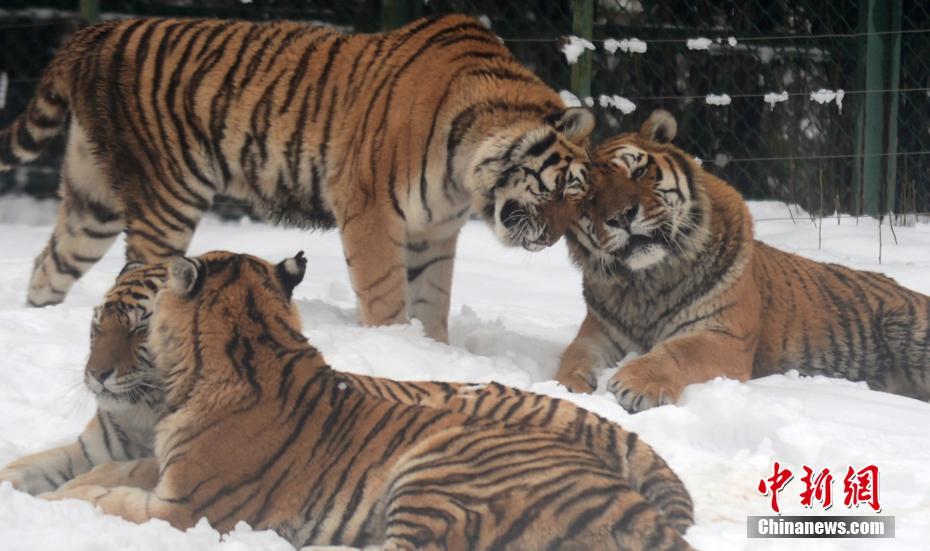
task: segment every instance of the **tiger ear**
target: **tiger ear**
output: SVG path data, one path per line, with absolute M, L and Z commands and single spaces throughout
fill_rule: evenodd
M 120 271 L 117 277 L 119 277 L 123 275 L 127 272 L 145 265 L 145 263 L 140 261 L 128 261 L 123 267 Z
M 672 142 L 677 133 L 677 123 L 673 115 L 665 110 L 659 109 L 654 111 L 642 125 L 639 132 L 640 137 L 646 140 L 662 144 L 666 144 Z
M 595 126 L 595 119 L 592 113 L 587 109 L 580 107 L 573 107 L 565 110 L 555 122 L 553 126 L 568 139 L 574 143 L 579 144 L 583 143 L 593 130 Z
M 181 256 L 170 259 L 167 287 L 177 293 L 186 297 L 190 297 L 196 294 L 202 286 L 205 275 L 205 268 L 199 260 Z
M 294 257 L 286 259 L 278 264 L 276 268 L 278 276 L 289 298 L 292 296 L 293 289 L 302 282 L 306 272 L 307 260 L 302 250 Z

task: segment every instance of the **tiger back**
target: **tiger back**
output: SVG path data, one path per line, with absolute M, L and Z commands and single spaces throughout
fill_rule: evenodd
M 689 549 L 676 528 L 690 524 L 690 501 L 685 490 L 651 450 L 628 433 L 566 403 L 516 392 L 512 401 L 501 400 L 498 412 L 474 406 L 478 416 L 459 411 L 455 399 L 436 397 L 455 387 L 423 383 L 390 385 L 333 371 L 301 335 L 299 316 L 289 296 L 303 274 L 305 260 L 299 256 L 273 266 L 256 258 L 228 253 L 211 253 L 194 259 L 180 259 L 172 265 L 169 282 L 157 301 L 148 340 L 165 387 L 166 416 L 157 425 L 156 454 L 161 476 L 154 490 L 77 486 L 47 496 L 51 499 L 75 497 L 92 501 L 105 511 L 140 523 L 154 516 L 185 529 L 205 515 L 217 529 L 227 531 L 242 519 L 256 528 L 272 528 L 296 544 L 382 545 L 388 548 L 531 549 L 558 547 Z M 666 490 L 665 503 L 680 513 L 672 520 L 634 488 L 652 479 Z M 377 395 L 416 390 L 430 405 L 419 405 L 400 397 L 386 399 Z M 499 391 L 492 386 L 478 403 L 491 402 Z M 522 420 L 508 415 L 523 407 L 529 412 Z
M 563 355 L 557 379 L 574 390 L 591 391 L 595 370 L 612 365 L 631 351 L 642 355 L 625 363 L 611 379 L 608 387 L 625 407 L 634 411 L 676 401 L 685 386 L 723 376 L 741 380 L 797 369 L 801 374 L 832 376 L 867 382 L 872 388 L 930 401 L 930 298 L 901 286 L 887 276 L 814 261 L 776 249 L 753 239 L 752 219 L 744 200 L 734 188 L 704 170 L 693 158 L 670 143 L 678 127 L 669 112 L 656 111 L 637 133 L 622 134 L 601 144 L 595 153 L 594 190 L 587 214 L 570 232 L 570 250 L 584 274 L 584 296 L 589 312 L 576 338 Z

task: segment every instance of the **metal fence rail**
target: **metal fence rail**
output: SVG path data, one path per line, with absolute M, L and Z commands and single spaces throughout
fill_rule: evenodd
M 540 0 L 320 0 L 203 0 L 114 0 L 50 0 L 31 2 L 7 0 L 0 12 L 0 89 L 6 78 L 5 104 L 0 110 L 0 125 L 6 125 L 23 109 L 45 64 L 62 39 L 85 19 L 148 15 L 212 16 L 257 19 L 285 18 L 320 21 L 363 33 L 393 28 L 420 16 L 460 12 L 479 16 L 502 38 L 518 58 L 558 90 L 570 90 L 597 113 L 599 138 L 634 128 L 655 108 L 669 109 L 679 120 L 679 145 L 701 159 L 709 169 L 737 186 L 748 198 L 771 198 L 797 203 L 810 212 L 865 214 L 930 211 L 930 11 L 929 3 L 880 0 L 770 2 L 761 0 Z M 0 176 L 0 191 L 21 190 L 42 196 L 55 192 L 60 145 L 31 167 Z M 594 47 L 570 65 L 561 49 L 570 35 L 586 39 Z

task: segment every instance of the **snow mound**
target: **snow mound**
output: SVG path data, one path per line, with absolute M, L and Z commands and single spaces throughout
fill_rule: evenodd
M 618 40 L 610 38 L 604 41 L 603 45 L 605 50 L 612 54 L 619 50 L 625 53 L 645 53 L 648 49 L 646 42 L 636 38 Z
M 636 110 L 636 105 L 628 99 L 618 95 L 609 96 L 607 95 L 602 95 L 597 99 L 602 107 L 612 107 L 619 110 L 624 114 L 629 114 Z
M 686 45 L 689 50 L 708 50 L 712 43 L 711 39 L 704 37 L 700 37 L 686 40 Z
M 705 102 L 710 105 L 721 106 L 725 106 L 730 105 L 731 101 L 732 101 L 729 95 L 725 94 L 707 94 L 705 98 Z
M 594 44 L 586 39 L 575 36 L 569 36 L 567 40 L 563 45 L 561 49 L 567 60 L 568 64 L 575 64 L 586 49 L 592 51 L 596 49 Z
M 774 110 L 776 104 L 780 102 L 784 102 L 788 100 L 789 94 L 786 92 L 777 93 L 773 92 L 765 93 L 763 100 L 765 103 L 770 105 L 771 110 Z

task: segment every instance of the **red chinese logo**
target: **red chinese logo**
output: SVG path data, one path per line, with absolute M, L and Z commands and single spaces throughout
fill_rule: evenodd
M 805 490 L 800 494 L 801 500 L 801 505 L 810 508 L 813 504 L 813 500 L 818 500 L 825 511 L 832 506 L 832 487 L 833 477 L 830 473 L 828 468 L 824 468 L 815 478 L 813 475 L 814 471 L 809 467 L 805 465 L 802 468 L 806 474 L 800 479 L 805 485 Z
M 847 473 L 844 479 L 844 492 L 845 494 L 844 505 L 850 508 L 854 506 L 858 507 L 860 503 L 867 503 L 876 513 L 882 509 L 879 503 L 878 468 L 874 465 L 869 465 L 858 471 L 854 471 L 853 467 L 848 467 Z
M 881 510 L 879 499 L 879 475 L 878 466 L 869 465 L 857 471 L 850 466 L 843 480 L 844 504 L 847 508 L 857 507 L 861 504 L 866 504 L 876 512 Z M 818 502 L 823 510 L 831 509 L 833 502 L 832 488 L 834 478 L 829 469 L 824 468 L 818 472 L 806 465 L 802 465 L 804 473 L 801 479 L 805 489 L 799 494 L 801 506 L 810 508 L 814 507 L 814 502 Z M 759 493 L 765 496 L 771 495 L 771 507 L 774 512 L 780 513 L 778 495 L 794 477 L 792 471 L 775 461 L 772 476 L 760 480 L 757 488 Z
M 777 461 L 774 463 L 773 476 L 759 481 L 758 490 L 762 495 L 767 495 L 771 491 L 771 507 L 775 512 L 779 512 L 778 500 L 777 495 L 790 480 L 792 479 L 793 475 L 791 471 L 787 469 L 780 469 L 780 465 Z

